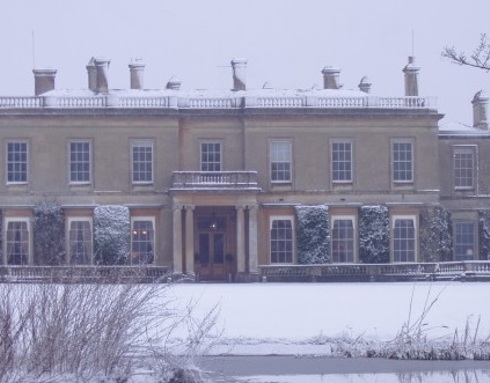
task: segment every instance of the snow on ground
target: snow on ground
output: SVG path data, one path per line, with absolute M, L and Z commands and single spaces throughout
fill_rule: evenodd
M 177 307 L 186 307 L 190 301 L 194 302 L 194 314 L 198 318 L 202 317 L 217 305 L 220 311 L 215 330 L 222 333 L 211 353 L 220 354 L 250 354 L 255 355 L 278 354 L 329 354 L 327 338 L 363 337 L 367 339 L 388 340 L 394 338 L 406 321 L 414 322 L 429 305 L 433 303 L 423 327 L 430 338 L 452 337 L 456 328 L 461 334 L 469 322 L 471 335 L 477 331 L 479 337 L 486 338 L 490 333 L 490 306 L 487 301 L 490 294 L 490 283 L 434 282 L 397 283 L 265 283 L 243 284 L 178 284 L 168 291 Z

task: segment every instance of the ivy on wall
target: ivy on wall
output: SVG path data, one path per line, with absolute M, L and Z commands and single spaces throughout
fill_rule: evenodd
M 388 263 L 390 259 L 389 226 L 389 214 L 387 206 L 362 206 L 359 211 L 359 255 L 361 263 Z
M 330 260 L 330 240 L 328 222 L 328 207 L 324 205 L 316 206 L 296 206 L 296 236 L 298 256 L 298 264 L 313 264 L 328 263 Z
M 452 231 L 451 216 L 449 212 L 440 206 L 430 206 L 423 208 L 420 212 L 420 226 L 419 233 L 421 262 L 431 262 L 448 261 L 452 259 Z
M 65 263 L 65 219 L 63 210 L 57 202 L 51 201 L 42 201 L 35 204 L 33 211 L 33 232 L 34 262 L 38 265 L 59 265 Z
M 490 260 L 490 211 L 479 211 L 479 231 L 478 235 L 479 243 L 479 259 L 484 260 Z
M 130 216 L 128 207 L 117 205 L 106 205 L 104 206 L 99 206 L 94 209 L 94 225 L 95 255 L 96 263 L 104 265 L 121 265 L 127 263 L 130 249 Z

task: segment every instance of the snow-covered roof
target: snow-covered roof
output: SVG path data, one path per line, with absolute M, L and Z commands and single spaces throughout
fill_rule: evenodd
M 466 124 L 460 122 L 452 121 L 441 121 L 439 128 L 439 135 L 444 136 L 466 136 L 470 137 L 485 136 L 490 136 L 490 131 L 479 128 Z

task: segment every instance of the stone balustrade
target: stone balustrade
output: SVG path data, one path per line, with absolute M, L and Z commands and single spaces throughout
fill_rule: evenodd
M 424 97 L 378 97 L 369 95 L 363 96 L 325 96 L 307 95 L 285 96 L 250 96 L 194 97 L 161 95 L 151 96 L 145 95 L 139 96 L 113 93 L 106 95 L 86 95 L 60 96 L 52 95 L 32 97 L 0 97 L 0 109 L 43 109 L 48 108 L 71 109 L 97 108 L 146 109 L 245 109 L 249 108 L 262 109 L 291 109 L 306 108 L 329 109 L 359 109 L 368 108 L 391 109 L 436 109 L 435 99 Z
M 256 171 L 232 171 L 210 172 L 186 171 L 173 171 L 172 187 L 171 190 L 202 190 L 209 189 L 213 190 L 222 189 L 231 190 L 229 189 L 244 190 L 259 190 Z

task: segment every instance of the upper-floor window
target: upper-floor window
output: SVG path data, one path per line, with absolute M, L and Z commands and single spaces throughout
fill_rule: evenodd
M 152 264 L 154 261 L 154 218 L 133 218 L 132 223 L 131 250 L 131 255 L 130 264 Z
M 354 219 L 350 217 L 336 217 L 332 219 L 333 223 L 331 244 L 332 248 L 332 261 L 335 263 L 350 262 L 354 262 Z
M 416 262 L 416 228 L 415 217 L 410 216 L 406 217 L 400 216 L 402 217 L 393 217 L 393 248 L 394 262 Z
M 393 182 L 413 182 L 413 146 L 411 141 L 403 140 L 405 141 L 394 141 L 392 144 L 393 174 Z
M 91 183 L 91 146 L 89 141 L 74 141 L 69 143 L 69 158 L 70 168 L 69 175 L 70 183 Z
M 454 232 L 453 236 L 454 244 L 454 261 L 470 260 L 474 259 L 475 249 L 475 223 L 471 221 L 455 221 L 454 224 Z
M 334 141 L 331 145 L 331 150 L 332 158 L 331 162 L 332 166 L 332 181 L 337 182 L 352 182 L 352 145 L 350 141 Z
M 221 143 L 217 142 L 201 142 L 201 148 L 200 159 L 201 171 L 221 171 L 222 167 L 222 160 Z
M 270 166 L 271 182 L 291 182 L 292 176 L 291 172 L 292 164 L 292 142 L 289 140 L 271 140 L 270 143 Z
M 292 263 L 293 261 L 294 248 L 293 229 L 293 221 L 292 217 L 271 217 L 270 226 L 270 245 L 271 263 Z
M 460 190 L 470 190 L 474 188 L 475 182 L 475 162 L 474 149 L 470 147 L 456 147 L 453 151 L 453 157 L 454 181 L 454 185 L 455 189 Z
M 7 183 L 27 183 L 28 171 L 28 146 L 27 142 L 23 141 L 8 141 L 7 144 Z
M 132 143 L 132 183 L 153 183 L 153 142 L 149 140 L 138 140 L 133 142 Z
M 68 220 L 68 256 L 70 264 L 83 265 L 92 264 L 93 247 L 92 230 L 92 223 L 90 218 L 76 218 Z
M 5 248 L 7 263 L 10 265 L 26 265 L 29 263 L 30 253 L 30 222 L 28 218 L 24 219 L 9 219 L 6 221 L 5 244 Z

